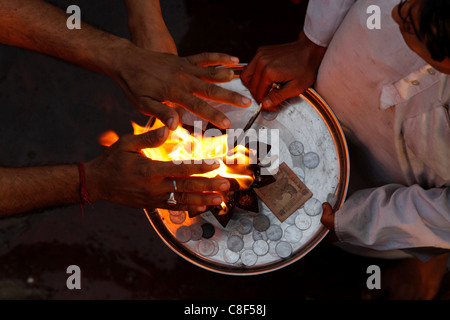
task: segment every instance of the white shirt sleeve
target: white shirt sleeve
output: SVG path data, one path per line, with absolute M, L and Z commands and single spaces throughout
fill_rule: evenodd
M 310 0 L 308 4 L 303 30 L 305 34 L 311 41 L 320 46 L 327 47 L 331 40 L 335 32 L 343 20 L 348 11 L 355 2 L 357 0 Z
M 406 186 L 395 184 L 390 184 L 378 188 L 361 190 L 354 193 L 335 214 L 335 230 L 338 237 L 341 241 L 378 250 L 404 249 L 420 247 L 450 248 L 450 187 L 423 189 L 418 185 Z

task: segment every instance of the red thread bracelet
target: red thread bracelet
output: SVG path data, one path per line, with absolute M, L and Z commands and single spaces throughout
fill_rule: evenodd
M 77 167 L 78 165 L 80 184 L 80 198 L 81 200 L 80 204 L 80 208 L 82 212 L 82 216 L 84 216 L 84 212 L 83 205 L 90 203 L 88 199 L 86 185 L 86 181 L 85 166 L 83 162 L 78 162 Z

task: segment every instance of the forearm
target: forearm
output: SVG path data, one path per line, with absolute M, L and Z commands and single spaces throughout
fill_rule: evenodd
M 49 166 L 26 168 L 0 168 L 0 216 L 5 216 L 17 213 L 27 212 L 33 210 L 56 206 L 72 204 L 80 202 L 80 182 L 78 169 L 76 165 L 62 165 L 60 166 Z
M 172 38 L 163 18 L 159 0 L 124 0 L 128 14 L 128 24 L 132 40 L 138 47 L 155 51 L 177 54 L 177 50 Z
M 162 15 L 159 0 L 123 0 L 127 8 L 128 16 L 128 21 L 130 29 L 132 33 L 141 30 L 156 30 L 161 28 L 165 28 L 165 24 Z
M 338 238 L 342 241 L 379 250 L 402 249 L 417 247 L 427 247 L 450 248 L 450 234 L 449 230 L 450 222 L 450 188 L 434 188 L 426 190 L 417 185 L 407 187 L 400 185 L 392 184 L 377 188 L 361 190 L 352 195 L 336 213 L 335 218 L 335 230 Z
M 82 22 L 81 29 L 71 30 L 67 28 L 66 23 L 68 16 L 64 11 L 44 1 L 38 0 L 0 0 L 0 42 L 8 45 L 20 47 L 56 57 L 92 70 L 112 76 L 115 71 L 116 56 L 119 50 L 127 46 L 127 40 L 102 31 Z

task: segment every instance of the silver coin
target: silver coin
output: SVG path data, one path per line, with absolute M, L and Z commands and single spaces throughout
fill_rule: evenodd
M 279 111 L 262 111 L 261 114 L 264 119 L 268 121 L 270 121 L 275 120 L 279 113 Z
M 187 242 L 191 239 L 191 234 L 192 236 L 191 230 L 188 226 L 182 225 L 184 226 L 180 226 L 176 231 L 176 239 L 182 243 Z
M 258 240 L 253 243 L 253 247 L 252 248 L 255 253 L 259 256 L 262 256 L 266 254 L 269 250 L 269 246 L 267 242 L 263 240 Z
M 276 225 L 271 225 L 266 231 L 266 233 L 268 237 L 269 240 L 276 241 L 281 239 L 283 232 L 282 228 L 280 226 Z
M 269 244 L 269 253 L 272 257 L 277 258 L 279 258 L 278 253 L 277 255 L 275 248 L 276 250 L 276 246 L 278 243 L 278 241 L 270 241 Z
M 217 254 L 219 250 L 219 246 L 217 242 L 215 240 L 211 239 L 210 239 L 214 246 L 214 249 L 212 254 L 210 255 L 213 256 Z
M 198 243 L 198 249 L 199 253 L 205 256 L 212 256 L 215 251 L 215 246 L 212 240 L 206 239 L 202 240 Z
M 252 234 L 252 237 L 254 241 L 261 240 L 268 240 L 268 238 L 266 232 L 264 231 L 261 232 L 257 230 L 254 230 Z
M 170 221 L 175 224 L 181 224 L 185 221 L 186 217 L 186 212 L 184 211 L 173 211 L 171 212 L 176 212 L 176 214 L 169 214 Z
M 291 225 L 295 224 L 295 220 L 296 218 L 299 214 L 299 210 L 296 211 L 289 216 L 284 222 L 290 225 Z
M 240 219 L 239 220 L 239 225 L 238 229 L 240 233 L 244 235 L 250 233 L 253 227 L 253 225 L 252 221 L 248 218 L 242 218 Z
M 269 228 L 270 224 L 270 221 L 268 217 L 262 214 L 259 214 L 253 218 L 253 228 L 260 232 L 265 231 Z
M 299 156 L 304 152 L 304 148 L 303 144 L 299 141 L 295 141 L 291 143 L 288 148 L 291 155 L 295 156 Z
M 312 221 L 311 217 L 306 214 L 302 213 L 301 213 L 296 217 L 295 221 L 295 225 L 301 230 L 306 230 L 311 226 L 312 222 Z
M 322 212 L 322 204 L 319 200 L 315 198 L 310 198 L 304 205 L 304 210 L 307 214 L 311 216 L 315 216 L 321 214 Z
M 232 264 L 236 263 L 239 259 L 240 258 L 240 254 L 232 251 L 227 248 L 226 248 L 223 253 L 223 258 L 225 262 Z
M 244 236 L 240 233 L 239 228 L 239 226 L 236 226 L 234 227 L 229 230 L 227 235 L 228 237 L 229 238 L 233 236 L 237 236 L 241 238 Z
M 309 152 L 305 154 L 303 158 L 303 162 L 306 167 L 310 169 L 314 169 L 315 168 L 319 165 L 320 161 L 319 155 L 313 152 Z
M 251 250 L 246 250 L 241 253 L 241 259 L 242 263 L 246 266 L 251 266 L 255 265 L 258 258 L 258 256 Z
M 195 223 L 189 226 L 189 227 L 191 231 L 191 240 L 196 241 L 200 240 L 202 238 L 203 230 L 200 224 L 199 223 Z
M 299 167 L 295 167 L 292 169 L 299 179 L 304 182 L 305 177 L 305 173 L 303 169 Z
M 244 242 L 242 238 L 238 236 L 232 236 L 227 239 L 227 248 L 234 252 L 238 252 L 242 250 L 244 246 Z
M 286 240 L 292 243 L 295 243 L 300 241 L 302 237 L 302 231 L 294 225 L 290 225 L 292 226 L 287 227 L 284 232 L 284 236 Z
M 291 244 L 285 241 L 281 241 L 279 242 L 278 242 L 275 248 L 277 255 L 282 258 L 286 258 L 290 256 L 291 255 L 293 250 Z

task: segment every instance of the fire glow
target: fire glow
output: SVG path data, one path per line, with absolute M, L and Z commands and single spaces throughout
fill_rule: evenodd
M 215 160 L 219 162 L 220 167 L 212 171 L 202 174 L 192 175 L 213 178 L 219 176 L 228 179 L 233 179 L 238 183 L 241 190 L 250 188 L 254 180 L 253 171 L 244 169 L 250 162 L 250 150 L 244 146 L 238 144 L 232 151 L 228 146 L 228 134 L 208 137 L 205 137 L 202 132 L 195 132 L 191 135 L 189 131 L 180 126 L 176 130 L 171 132 L 167 140 L 160 147 L 142 149 L 142 153 L 147 157 L 156 161 L 171 161 L 176 164 L 185 163 L 199 163 L 203 162 L 210 163 Z M 161 121 L 156 120 L 152 127 L 143 127 L 133 122 L 132 123 L 135 135 L 142 134 L 148 131 L 157 129 L 165 125 Z M 113 131 L 107 131 L 99 139 L 100 144 L 108 146 L 117 141 L 118 137 Z

